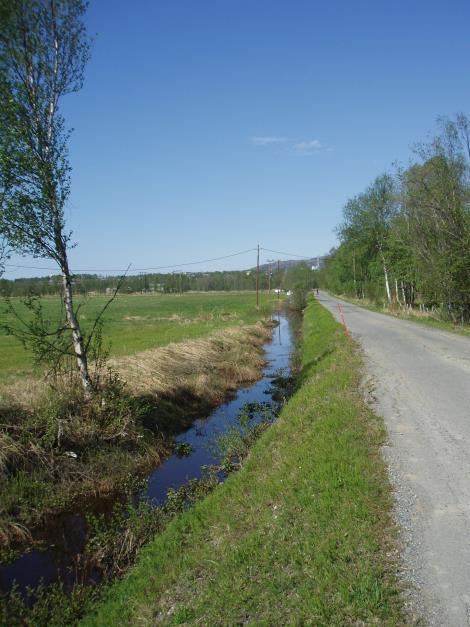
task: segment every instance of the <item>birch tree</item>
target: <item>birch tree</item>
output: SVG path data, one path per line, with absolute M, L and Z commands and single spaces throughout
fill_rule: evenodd
M 344 220 L 338 231 L 341 241 L 351 247 L 351 262 L 354 276 L 360 251 L 366 265 L 378 264 L 382 270 L 387 301 L 391 304 L 392 298 L 390 283 L 389 248 L 390 227 L 397 211 L 397 202 L 394 182 L 392 177 L 386 173 L 375 179 L 371 186 L 363 193 L 349 200 L 344 207 L 343 214 Z
M 324 274 L 325 283 L 337 291 L 358 294 L 359 288 L 366 284 L 365 292 L 374 299 L 384 286 L 389 304 L 393 291 L 398 304 L 412 308 L 418 300 L 422 305 L 438 311 L 441 316 L 460 323 L 470 322 L 470 118 L 461 112 L 453 119 L 439 118 L 439 132 L 430 142 L 416 145 L 412 164 L 405 169 L 399 168 L 393 178 L 388 175 L 381 175 L 362 193 L 349 200 L 343 209 L 343 222 L 337 230 L 341 245 L 331 253 Z
M 83 82 L 85 65 L 89 57 L 89 45 L 83 20 L 87 4 L 84 0 L 0 0 L 0 227 L 11 249 L 21 254 L 48 259 L 56 263 L 62 276 L 62 289 L 66 321 L 70 331 L 75 355 L 85 396 L 92 395 L 92 385 L 87 360 L 87 352 L 73 300 L 73 284 L 68 255 L 71 244 L 71 234 L 66 227 L 64 209 L 70 194 L 70 165 L 68 157 L 69 134 L 60 110 L 61 98 L 81 89 Z
M 470 315 L 470 160 L 468 129 L 470 125 L 464 116 L 459 116 L 456 122 L 446 122 L 442 134 L 438 136 L 428 145 L 421 146 L 418 153 L 422 161 L 410 167 L 403 176 L 404 211 L 410 226 L 410 244 L 413 248 L 421 279 L 423 294 L 436 305 L 440 305 L 453 320 L 469 321 Z
M 382 266 L 384 275 L 384 280 L 388 303 L 392 301 L 390 285 L 390 274 L 389 261 L 387 257 L 388 245 L 391 224 L 396 212 L 397 207 L 396 202 L 396 196 L 394 192 L 394 183 L 391 176 L 385 174 L 376 178 L 372 185 L 366 192 L 368 210 L 366 214 L 372 238 L 377 249 Z

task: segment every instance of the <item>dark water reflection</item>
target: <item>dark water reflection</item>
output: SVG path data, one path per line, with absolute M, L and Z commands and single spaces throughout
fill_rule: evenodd
M 275 376 L 289 376 L 294 343 L 293 331 L 288 317 L 282 314 L 278 316 L 279 326 L 273 329 L 272 341 L 264 346 L 267 365 L 260 380 L 249 387 L 239 390 L 233 399 L 215 409 L 208 418 L 196 419 L 190 428 L 176 438 L 178 444 L 190 446 L 191 453 L 183 458 L 175 454 L 170 457 L 150 474 L 145 490 L 135 496 L 146 498 L 157 505 L 163 503 L 169 489 L 178 489 L 190 479 L 200 479 L 203 475 L 203 467 L 218 462 L 216 450 L 209 444 L 237 423 L 238 415 L 246 403 L 264 403 L 272 400 L 272 381 Z M 50 547 L 45 551 L 33 550 L 8 565 L 0 567 L 0 590 L 7 592 L 15 580 L 21 593 L 29 586 L 34 588 L 42 581 L 45 586 L 61 578 L 67 589 L 84 576 L 78 567 L 79 556 L 85 548 L 87 536 L 86 513 L 111 511 L 116 499 L 98 499 L 84 512 L 68 513 L 58 517 L 43 533 Z M 86 578 L 90 583 L 99 579 L 98 573 L 87 573 Z
M 232 426 L 236 424 L 238 415 L 246 403 L 258 403 L 270 401 L 271 384 L 272 378 L 281 374 L 287 377 L 289 373 L 293 342 L 292 331 L 287 316 L 281 316 L 279 326 L 273 330 L 272 342 L 265 346 L 266 357 L 268 364 L 264 371 L 261 379 L 250 387 L 239 390 L 234 399 L 220 406 L 207 419 L 196 419 L 191 428 L 177 438 L 177 442 L 191 445 L 193 452 L 187 457 L 179 458 L 176 454 L 171 457 L 150 475 L 145 495 L 154 501 L 161 503 L 165 498 L 169 488 L 177 489 L 189 479 L 202 477 L 202 466 L 219 462 L 215 451 L 211 450 L 210 443 Z

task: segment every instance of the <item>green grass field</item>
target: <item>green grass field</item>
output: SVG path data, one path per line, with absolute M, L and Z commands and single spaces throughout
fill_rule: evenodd
M 279 419 L 255 444 L 241 471 L 232 476 L 209 496 L 176 519 L 142 551 L 137 564 L 124 579 L 109 588 L 101 605 L 83 621 L 85 625 L 188 624 L 215 625 L 325 625 L 404 624 L 393 559 L 393 528 L 390 517 L 391 499 L 386 470 L 379 450 L 384 436 L 382 422 L 368 409 L 360 390 L 362 360 L 327 310 L 312 302 L 306 310 L 303 329 L 302 370 L 298 389 L 284 409 Z
M 260 308 L 256 309 L 256 297 L 254 292 L 243 292 L 217 293 L 205 293 L 165 294 L 119 295 L 105 313 L 104 341 L 110 346 L 111 355 L 124 355 L 164 345 L 170 342 L 177 342 L 204 336 L 220 328 L 242 324 L 252 324 L 269 312 L 276 303 L 276 299 L 265 294 L 260 294 Z M 28 372 L 32 367 L 31 356 L 14 337 L 8 336 L 0 329 L 0 377 Z M 89 328 L 97 314 L 108 300 L 104 297 L 98 296 L 76 301 L 83 302 L 78 315 L 85 331 Z M 44 312 L 49 319 L 55 320 L 61 311 L 61 302 L 59 298 L 43 298 Z M 6 319 L 5 305 L 0 300 L 0 323 Z M 20 300 L 14 303 L 20 314 L 24 315 L 26 311 Z

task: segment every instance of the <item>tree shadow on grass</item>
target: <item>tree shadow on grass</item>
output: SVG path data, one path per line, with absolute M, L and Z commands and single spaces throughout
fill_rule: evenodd
M 321 353 L 319 355 L 303 365 L 302 369 L 299 375 L 297 387 L 301 387 L 305 381 L 307 379 L 311 376 L 316 368 L 320 362 L 330 355 L 336 351 L 336 346 L 329 346 Z

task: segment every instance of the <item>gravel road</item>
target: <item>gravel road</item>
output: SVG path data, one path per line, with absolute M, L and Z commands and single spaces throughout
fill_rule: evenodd
M 411 611 L 429 625 L 470 626 L 470 340 L 465 337 L 362 309 L 321 292 L 318 300 L 339 319 L 337 303 L 341 302 L 347 327 L 364 348 L 366 365 L 374 387 L 375 410 L 384 417 L 389 436 L 388 444 L 384 450 L 396 496 L 396 513 L 402 536 L 404 577 L 410 585 L 409 603 Z

